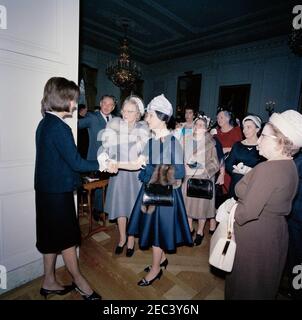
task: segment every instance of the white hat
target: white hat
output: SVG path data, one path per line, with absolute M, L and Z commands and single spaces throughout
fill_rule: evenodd
M 145 110 L 143 102 L 139 97 L 134 96 L 130 96 L 129 99 L 129 101 L 134 101 L 138 107 L 139 111 L 142 117 L 144 114 Z
M 294 145 L 294 146 L 298 148 L 302 147 L 302 114 L 294 110 L 288 110 L 281 113 L 273 113 L 269 119 L 269 123 L 273 124 L 273 125 L 281 131 L 283 135 L 287 137 Z
M 162 94 L 152 99 L 150 103 L 148 104 L 147 108 L 147 112 L 154 111 L 158 111 L 162 113 L 167 115 L 167 116 L 171 117 L 173 113 L 173 109 L 171 103 L 165 98 L 164 94 Z
M 245 117 L 242 122 L 243 123 L 248 120 L 249 120 L 253 121 L 257 128 L 261 128 L 262 121 L 261 120 L 258 116 L 253 115 L 249 115 Z

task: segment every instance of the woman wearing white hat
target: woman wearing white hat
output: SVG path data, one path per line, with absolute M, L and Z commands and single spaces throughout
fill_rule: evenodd
M 152 245 L 152 265 L 145 268 L 147 274 L 143 279 L 138 282 L 138 286 L 150 286 L 154 281 L 162 276 L 162 271 L 161 267 L 167 267 L 168 261 L 164 252 L 175 252 L 177 246 L 184 245 L 192 245 L 192 238 L 179 182 L 179 185 L 173 188 L 174 205 L 170 206 L 155 206 L 154 210 L 150 212 L 143 209 L 142 203 L 144 192 L 144 186 L 142 186 L 133 209 L 128 226 L 128 236 L 139 236 L 139 244 L 142 249 L 147 249 Z M 116 167 L 131 170 L 139 169 L 143 163 L 147 163 L 145 167 L 140 173 L 139 178 L 144 183 L 149 183 L 154 176 L 159 165 L 166 165 L 171 166 L 174 173 L 174 180 L 181 180 L 185 175 L 182 147 L 178 141 L 167 128 L 167 123 L 172 115 L 173 111 L 172 106 L 163 94 L 154 98 L 149 104 L 147 109 L 148 115 L 146 120 L 154 135 L 148 142 L 142 155 L 139 160 L 128 163 L 118 162 Z M 112 172 L 117 169 L 112 162 L 109 167 Z
M 122 119 L 118 117 L 112 119 L 107 125 L 101 136 L 103 142 L 98 159 L 105 159 L 103 170 L 106 170 L 106 159 L 118 160 L 121 161 L 136 160 L 143 150 L 146 142 L 149 138 L 149 130 L 145 122 L 139 120 L 144 114 L 144 106 L 142 100 L 135 96 L 129 96 L 124 102 L 121 109 Z M 110 177 L 106 197 L 105 206 L 104 211 L 109 214 L 109 220 L 117 220 L 119 232 L 119 240 L 114 253 L 118 255 L 122 253 L 125 246 L 127 244 L 126 256 L 131 257 L 134 252 L 134 238 L 129 238 L 127 243 L 126 229 L 127 221 L 130 217 L 136 198 L 142 183 L 138 180 L 139 170 L 135 171 L 120 170 L 118 174 Z
M 289 110 L 280 114 L 274 113 L 266 124 L 258 141 L 259 154 L 267 158 L 267 161 L 260 163 L 244 176 L 235 187 L 235 192 L 239 199 L 235 215 L 234 229 L 237 246 L 233 269 L 231 273 L 226 278 L 225 299 L 275 299 L 286 259 L 288 244 L 288 229 L 286 217 L 290 212 L 292 203 L 299 183 L 297 169 L 292 157 L 302 146 L 302 115 L 295 110 Z
M 229 197 L 235 197 L 235 186 L 239 181 L 249 170 L 255 166 L 262 160 L 264 160 L 259 154 L 257 149 L 257 145 L 258 135 L 261 129 L 261 120 L 258 116 L 254 115 L 248 115 L 242 120 L 243 126 L 243 131 L 245 138 L 244 140 L 235 143 L 232 148 L 229 155 L 225 161 L 225 168 L 231 177 L 231 181 L 229 191 Z

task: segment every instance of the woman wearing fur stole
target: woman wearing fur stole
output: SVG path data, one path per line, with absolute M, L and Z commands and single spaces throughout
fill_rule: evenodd
M 215 217 L 215 191 L 212 199 L 208 200 L 208 199 L 189 197 L 187 195 L 187 182 L 189 178 L 210 179 L 215 183 L 215 175 L 219 170 L 219 163 L 215 146 L 215 141 L 207 131 L 207 117 L 198 116 L 193 123 L 193 134 L 183 138 L 182 142 L 184 150 L 185 160 L 186 176 L 182 188 L 190 228 L 192 235 L 194 234 L 193 223 L 192 225 L 193 219 L 198 219 L 198 227 L 194 243 L 197 246 L 201 244 L 204 236 L 203 232 L 206 221 L 209 217 L 210 221 L 210 233 L 214 231 L 216 226 Z
M 146 120 L 154 135 L 148 142 L 142 155 L 137 161 L 125 163 L 120 162 L 114 163 L 111 162 L 109 167 L 112 171 L 125 168 L 135 170 L 146 164 L 144 168 L 140 173 L 139 177 L 142 182 L 146 184 L 152 182 L 162 184 L 169 184 L 173 186 L 172 192 L 174 201 L 172 206 L 160 206 L 150 207 L 142 206 L 144 191 L 144 184 L 141 188 L 132 212 L 128 227 L 128 234 L 134 236 L 138 236 L 140 248 L 146 249 L 152 246 L 152 265 L 145 268 L 147 275 L 137 283 L 140 286 L 148 286 L 161 277 L 163 273 L 161 267 L 167 267 L 168 261 L 164 252 L 175 252 L 177 246 L 184 245 L 192 245 L 192 239 L 186 213 L 180 186 L 181 180 L 185 175 L 185 169 L 183 163 L 183 154 L 181 145 L 178 141 L 170 132 L 167 128 L 167 124 L 173 112 L 172 106 L 163 94 L 154 98 L 147 107 L 148 115 Z
M 147 124 L 143 121 L 139 121 L 144 112 L 144 105 L 140 98 L 133 96 L 129 96 L 124 102 L 122 106 L 122 119 L 117 117 L 113 118 L 107 125 L 105 130 L 101 134 L 102 146 L 98 159 L 103 165 L 103 170 L 106 170 L 109 159 L 116 161 L 132 161 L 136 160 L 143 150 L 146 142 L 149 138 L 149 130 Z M 139 191 L 141 187 L 141 183 L 138 178 L 140 168 L 134 171 L 124 170 L 120 170 L 117 174 L 110 177 L 106 196 L 105 207 L 105 212 L 109 214 L 109 220 L 117 220 L 119 232 L 119 242 L 115 250 L 115 254 L 121 254 L 126 244 L 127 243 L 127 247 L 126 256 L 131 257 L 134 252 L 134 237 L 130 237 L 127 242 L 126 229 L 127 221 L 130 217 L 131 213 Z

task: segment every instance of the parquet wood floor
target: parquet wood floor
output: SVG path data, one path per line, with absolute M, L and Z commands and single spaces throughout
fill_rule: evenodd
M 150 287 L 140 287 L 136 284 L 145 274 L 143 270 L 146 265 L 150 264 L 152 255 L 151 249 L 147 251 L 140 251 L 136 241 L 135 253 L 131 258 L 125 257 L 125 250 L 119 257 L 113 253 L 118 240 L 118 232 L 115 224 L 109 224 L 108 231 L 97 234 L 83 242 L 80 249 L 80 266 L 83 273 L 94 289 L 102 295 L 103 299 L 118 300 L 176 300 L 180 299 L 189 300 L 224 300 L 224 282 L 223 275 L 215 274 L 211 271 L 208 262 L 209 240 L 208 225 L 205 229 L 205 236 L 201 245 L 197 247 L 179 247 L 176 254 L 167 254 L 169 263 L 160 280 L 156 280 Z M 0 299 L 10 299 L 32 300 L 43 299 L 39 293 L 42 279 L 41 277 L 0 296 Z M 61 283 L 66 284 L 71 283 L 71 278 L 63 266 L 57 270 L 57 277 Z M 53 296 L 48 299 L 82 300 L 81 296 L 75 291 L 63 296 Z M 87 219 L 84 215 L 80 221 L 82 231 L 87 231 Z

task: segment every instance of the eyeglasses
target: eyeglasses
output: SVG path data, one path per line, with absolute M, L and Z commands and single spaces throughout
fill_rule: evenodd
M 124 114 L 130 114 L 137 113 L 137 111 L 135 110 L 122 110 L 121 113 Z
M 260 136 L 261 137 L 270 137 L 274 139 L 277 139 L 279 137 L 272 135 L 270 135 L 262 133 Z

